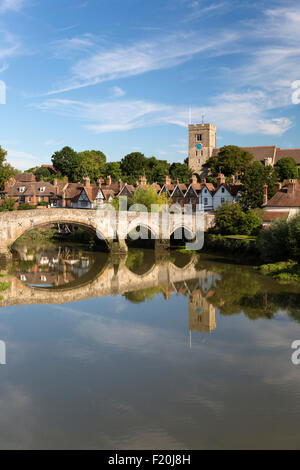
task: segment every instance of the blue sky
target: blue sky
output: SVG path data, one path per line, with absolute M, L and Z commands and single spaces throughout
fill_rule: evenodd
M 300 148 L 300 106 L 292 98 L 293 93 L 292 84 L 300 80 L 300 1 L 192 0 L 0 0 L 0 81 L 6 85 L 6 104 L 0 104 L 0 145 L 7 149 L 9 161 L 21 169 L 50 162 L 52 153 L 67 144 L 79 151 L 94 148 L 103 150 L 110 161 L 117 160 L 129 152 L 138 151 L 172 161 L 182 161 L 187 155 L 187 128 L 190 106 L 193 122 L 201 122 L 203 112 L 206 122 L 217 124 L 218 146 L 232 144 L 248 146 L 263 145 L 276 145 L 282 148 Z

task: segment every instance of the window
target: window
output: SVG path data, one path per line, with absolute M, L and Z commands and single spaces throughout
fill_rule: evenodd
M 43 196 L 39 196 L 38 201 L 39 199 L 39 203 L 40 202 L 44 201 L 44 197 Z
M 19 187 L 19 192 L 25 192 L 25 187 Z
M 206 195 L 207 193 L 207 189 L 203 192 L 205 192 Z
M 202 149 L 201 154 L 202 157 L 204 155 L 204 151 Z
M 41 187 L 40 190 L 40 192 L 45 192 L 46 187 L 45 189 L 45 187 Z
M 178 197 L 176 202 L 179 204 L 180 204 L 180 197 L 179 199 Z
M 25 197 L 23 196 L 19 196 L 18 201 L 19 204 L 25 203 Z
M 28 203 L 32 202 L 31 201 L 31 196 L 28 196 Z
M 196 151 L 196 156 L 198 156 L 198 151 Z
M 190 198 L 190 203 L 193 204 L 194 204 L 195 201 L 193 197 Z
M 225 189 L 223 187 L 221 191 L 223 193 L 225 193 Z
M 208 198 L 204 198 L 204 205 L 207 206 L 208 204 Z
M 199 158 L 198 161 L 199 165 L 201 162 L 201 160 Z
M 88 201 L 82 200 L 80 203 L 81 207 L 87 207 L 88 205 Z
M 221 202 L 222 204 L 225 203 L 225 198 L 221 198 Z
M 199 142 L 202 141 L 202 134 L 197 134 L 196 136 L 196 140 Z

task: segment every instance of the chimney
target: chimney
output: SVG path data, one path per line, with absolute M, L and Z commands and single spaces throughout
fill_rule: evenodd
M 164 184 L 167 185 L 171 185 L 171 179 L 169 175 L 166 175 L 164 179 Z
M 288 182 L 288 187 L 287 191 L 289 194 L 293 194 L 296 188 L 296 180 L 292 179 L 291 178 Z
M 265 182 L 264 187 L 263 203 L 263 205 L 266 205 L 268 201 L 268 186 Z
M 83 178 L 83 183 L 84 187 L 89 188 L 90 186 L 90 179 L 88 176 Z
M 58 181 L 56 177 L 53 181 L 53 184 L 55 187 L 58 186 Z
M 96 182 L 97 185 L 100 189 L 102 185 L 102 181 L 101 178 L 98 178 Z
M 139 185 L 142 186 L 146 186 L 147 184 L 147 180 L 146 176 L 140 176 L 139 179 Z
M 277 192 L 281 191 L 282 185 L 279 181 L 278 184 L 277 182 L 275 186 L 276 188 L 276 192 Z
M 217 187 L 219 187 L 226 182 L 225 177 L 222 173 L 219 173 L 216 179 Z
M 178 178 L 175 179 L 175 184 L 180 184 L 180 182 Z
M 231 177 L 230 175 L 229 182 L 231 184 L 235 184 L 236 180 L 235 181 L 235 177 L 233 174 Z
M 197 177 L 194 173 L 190 179 L 190 183 L 193 185 L 197 184 L 198 180 L 197 181 Z
M 110 186 L 112 184 L 112 180 L 110 174 L 108 177 L 107 175 L 106 184 L 108 186 Z
M 120 192 L 121 190 L 122 189 L 124 185 L 121 179 L 119 179 L 118 184 L 118 188 Z

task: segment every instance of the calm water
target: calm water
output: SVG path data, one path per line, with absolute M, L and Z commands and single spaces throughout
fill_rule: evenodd
M 5 269 L 7 274 L 2 280 L 10 281 L 10 289 L 3 293 L 0 303 L 0 339 L 6 344 L 6 365 L 0 365 L 0 448 L 143 449 L 300 448 L 300 367 L 291 364 L 291 343 L 300 337 L 300 289 L 291 285 L 282 286 L 248 268 L 206 255 L 192 256 L 172 251 L 169 257 L 155 257 L 153 251 L 132 250 L 127 258 L 111 258 L 106 254 L 89 252 L 81 247 L 16 247 L 13 264 Z

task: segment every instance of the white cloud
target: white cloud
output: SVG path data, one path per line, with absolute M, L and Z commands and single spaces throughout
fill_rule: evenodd
M 173 67 L 189 60 L 195 55 L 206 52 L 206 56 L 215 54 L 226 53 L 230 50 L 228 46 L 237 39 L 234 32 L 229 31 L 225 33 L 215 33 L 210 40 L 194 32 L 180 32 L 147 41 L 143 41 L 127 46 L 120 45 L 110 48 L 101 46 L 95 41 L 90 51 L 85 50 L 84 58 L 76 61 L 71 68 L 71 77 L 69 81 L 63 83 L 47 93 L 49 95 L 81 88 L 103 82 L 137 75 L 152 71 Z M 78 44 L 78 38 L 57 42 L 55 49 L 60 55 L 69 54 L 71 49 L 78 55 L 83 44 Z
M 0 60 L 6 59 L 9 57 L 16 55 L 20 50 L 20 43 L 16 37 L 12 34 L 6 31 L 0 30 Z M 2 69 L 8 67 L 6 63 L 4 66 L 1 66 Z
M 40 160 L 41 159 L 29 153 L 8 148 L 7 151 L 7 161 L 15 167 L 21 170 L 25 170 L 36 166 Z
M 189 119 L 189 111 L 188 107 L 170 105 L 139 100 L 95 103 L 57 99 L 49 99 L 37 107 L 41 109 L 80 120 L 84 123 L 84 127 L 96 133 L 131 130 L 130 129 L 166 124 L 172 124 L 186 127 Z M 282 135 L 292 126 L 292 122 L 287 118 L 278 114 L 272 107 L 268 101 L 268 97 L 262 92 L 250 92 L 241 94 L 223 94 L 214 98 L 211 106 L 201 108 L 193 107 L 193 116 L 195 121 L 200 121 L 203 111 L 208 121 L 216 123 L 217 128 L 243 134 L 249 134 Z M 183 153 L 182 147 L 178 153 Z
M 9 10 L 18 11 L 22 8 L 24 4 L 24 0 L 0 0 L 0 13 L 3 13 L 9 11 Z
M 117 86 L 113 87 L 111 89 L 113 96 L 117 97 L 121 97 L 125 95 L 126 94 L 124 90 L 121 88 Z

